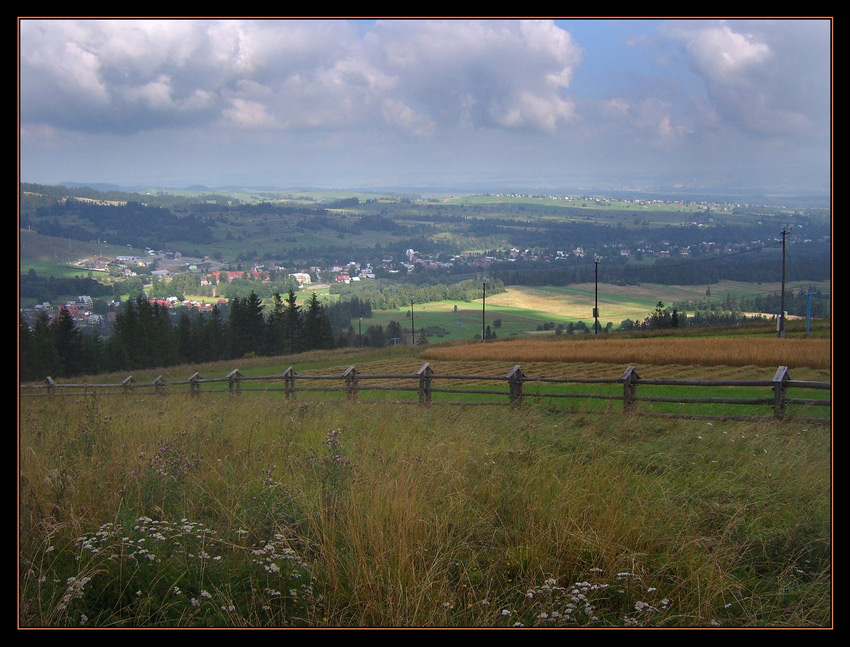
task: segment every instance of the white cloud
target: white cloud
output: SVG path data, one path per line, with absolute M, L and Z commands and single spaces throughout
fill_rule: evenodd
M 157 173 L 165 172 L 152 142 L 180 142 L 180 155 L 194 160 L 175 169 L 192 167 L 199 174 L 214 162 L 243 154 L 240 170 L 250 176 L 252 165 L 269 174 L 262 152 L 277 163 L 298 159 L 297 171 L 334 169 L 352 175 L 383 163 L 394 173 L 405 167 L 448 169 L 485 168 L 568 177 L 570 169 L 585 172 L 591 159 L 602 174 L 616 168 L 665 168 L 677 173 L 693 159 L 708 165 L 711 157 L 766 159 L 779 150 L 819 169 L 828 164 L 830 121 L 830 37 L 828 21 L 689 21 L 673 23 L 588 21 L 573 28 L 575 36 L 553 21 L 467 20 L 395 20 L 374 22 L 274 20 L 238 21 L 116 21 L 22 20 L 20 48 L 22 160 L 29 162 L 32 150 L 50 150 L 39 163 L 54 165 L 63 145 L 72 161 L 90 150 L 92 167 L 101 163 L 108 172 L 116 150 L 125 149 L 128 169 L 148 154 Z M 222 174 L 232 165 L 220 163 Z
M 243 128 L 254 129 L 272 129 L 278 126 L 276 121 L 267 111 L 265 106 L 261 103 L 240 98 L 232 98 L 230 107 L 224 110 L 224 117 L 227 123 Z
M 428 117 L 418 113 L 409 106 L 400 101 L 390 99 L 386 99 L 383 105 L 383 115 L 388 123 L 396 125 L 402 129 L 418 137 L 424 137 L 433 135 L 435 128 L 434 122 Z
M 748 68 L 762 64 L 771 57 L 770 47 L 756 36 L 748 33 L 737 33 L 731 30 L 728 24 L 721 25 L 692 32 L 686 39 L 686 48 L 691 53 L 695 67 L 703 74 L 719 83 L 736 83 L 746 72 Z
M 561 94 L 569 85 L 575 68 L 581 59 L 581 50 L 573 42 L 569 34 L 548 21 L 389 21 L 376 26 L 367 44 L 372 59 L 385 70 L 399 78 L 399 89 L 441 128 L 450 129 L 460 126 L 526 128 L 550 133 L 573 118 L 572 103 Z
M 693 70 L 704 82 L 708 100 L 725 125 L 755 136 L 766 137 L 810 136 L 823 133 L 829 118 L 828 98 L 829 90 L 829 37 L 827 21 L 761 21 L 693 22 L 673 25 L 666 33 L 682 46 Z

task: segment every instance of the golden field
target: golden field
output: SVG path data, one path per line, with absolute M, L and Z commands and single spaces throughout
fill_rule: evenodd
M 580 340 L 527 339 L 486 344 L 470 344 L 436 347 L 421 351 L 421 358 L 433 360 L 498 360 L 517 362 L 600 362 L 624 364 L 679 364 L 695 364 L 717 366 L 795 366 L 822 369 L 830 369 L 832 352 L 830 339 L 729 338 L 725 337 L 612 339 L 604 338 Z

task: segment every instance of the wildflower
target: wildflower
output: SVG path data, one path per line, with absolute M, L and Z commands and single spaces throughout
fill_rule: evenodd
M 205 590 L 200 591 L 200 595 L 202 598 L 211 599 L 212 597 L 210 593 Z
M 85 614 L 81 614 L 79 623 L 80 625 L 81 626 L 85 624 L 87 622 L 88 618 Z
M 512 612 L 510 610 L 506 609 L 502 609 L 501 611 L 501 615 L 504 617 L 508 617 L 510 616 Z

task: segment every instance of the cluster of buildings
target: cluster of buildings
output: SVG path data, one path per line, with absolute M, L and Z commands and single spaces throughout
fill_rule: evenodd
M 91 296 L 81 295 L 74 301 L 68 301 L 64 305 L 54 306 L 47 301 L 29 308 L 21 308 L 21 317 L 31 328 L 42 313 L 46 314 L 50 321 L 59 316 L 62 310 L 67 311 L 78 325 L 92 328 L 101 333 L 106 333 L 114 322 L 115 312 L 111 311 L 101 314 L 93 313 L 94 302 Z M 115 306 L 119 305 L 114 301 Z

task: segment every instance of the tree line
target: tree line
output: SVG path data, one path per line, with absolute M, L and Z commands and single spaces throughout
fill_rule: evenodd
M 328 313 L 314 293 L 305 306 L 299 304 L 293 290 L 286 297 L 276 294 L 267 314 L 260 298 L 254 292 L 245 298 L 235 297 L 228 305 L 214 306 L 209 313 L 190 312 L 184 308 L 174 321 L 169 309 L 141 295 L 127 300 L 115 315 L 114 334 L 106 339 L 83 333 L 76 325 L 68 310 L 61 308 L 52 322 L 43 310 L 32 326 L 20 319 L 20 377 L 22 381 L 41 380 L 48 376 L 61 377 L 234 359 L 253 356 L 289 354 L 318 349 L 332 349 L 335 343 Z
M 419 285 L 411 283 L 380 279 L 347 284 L 336 284 L 331 286 L 331 292 L 345 298 L 356 297 L 371 304 L 374 310 L 390 310 L 409 306 L 410 302 L 421 303 L 449 300 L 470 302 L 482 297 L 484 277 L 462 281 L 451 285 L 445 284 Z M 498 277 L 489 277 L 487 281 L 487 295 L 497 294 L 506 291 L 503 283 Z

